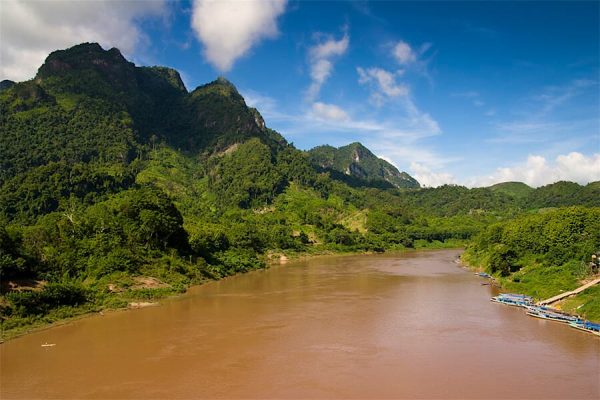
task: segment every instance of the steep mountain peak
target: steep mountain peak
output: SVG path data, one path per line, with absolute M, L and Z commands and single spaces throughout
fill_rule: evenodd
M 204 85 L 197 87 L 192 93 L 192 95 L 196 96 L 213 95 L 217 95 L 229 98 L 236 101 L 241 101 L 245 103 L 243 98 L 238 91 L 234 84 L 225 78 L 221 76 L 215 80 Z
M 91 97 L 99 97 L 110 100 L 121 97 L 125 94 L 135 93 L 138 89 L 138 83 L 135 65 L 125 59 L 119 50 L 115 48 L 104 50 L 98 43 L 83 43 L 64 50 L 54 51 L 47 57 L 44 64 L 39 68 L 34 82 L 42 86 L 52 94 L 64 93 L 79 94 L 84 94 Z
M 354 142 L 341 147 L 337 150 L 344 152 L 351 151 L 351 156 L 353 161 L 358 163 L 362 159 L 366 157 L 369 158 L 377 158 L 370 150 L 359 142 Z
M 343 180 L 343 176 L 339 176 L 340 173 L 353 179 L 368 183 L 377 186 L 384 186 L 402 188 L 416 188 L 420 187 L 419 183 L 413 178 L 405 172 L 398 171 L 396 167 L 384 160 L 379 158 L 375 155 L 366 147 L 359 142 L 354 142 L 344 146 L 337 148 L 327 145 L 319 146 L 314 148 L 308 152 L 310 161 L 317 167 L 322 169 L 336 172 L 338 177 Z
M 368 151 L 370 150 L 361 143 L 359 142 L 353 142 L 345 146 L 340 147 L 343 148 L 343 147 L 354 148 L 359 148 L 364 149 Z
M 105 50 L 97 43 L 82 43 L 67 49 L 54 51 L 47 57 L 43 65 L 40 67 L 36 76 L 36 80 L 41 81 L 52 76 L 61 76 L 69 73 L 73 71 L 94 70 L 104 74 L 119 75 L 124 78 L 124 75 L 133 75 L 134 64 L 126 60 L 117 48 L 112 48 L 109 50 Z
M 190 94 L 190 110 L 194 128 L 202 131 L 201 141 L 203 143 L 201 147 L 206 147 L 218 152 L 223 150 L 235 143 L 241 143 L 253 137 L 257 137 L 272 146 L 280 146 L 287 143 L 282 136 L 267 128 L 264 119 L 256 109 L 248 107 L 244 99 L 233 83 L 222 77 L 218 77 L 216 80 L 196 88 Z
M 232 82 L 227 79 L 223 76 L 219 76 L 214 82 L 219 84 L 226 85 L 233 87 L 235 90 L 235 87 Z

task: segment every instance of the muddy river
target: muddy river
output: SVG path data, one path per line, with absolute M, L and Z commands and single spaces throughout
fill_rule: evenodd
M 187 295 L 166 301 L 160 306 L 93 317 L 18 338 L 0 345 L 0 398 L 390 398 L 585 398 L 600 399 L 600 338 L 561 324 L 527 317 L 522 310 L 489 302 L 494 289 L 479 284 L 484 281 L 454 264 L 459 251 L 430 251 L 411 254 L 325 257 L 299 261 L 193 288 Z M 54 347 L 40 347 L 44 343 L 56 343 Z

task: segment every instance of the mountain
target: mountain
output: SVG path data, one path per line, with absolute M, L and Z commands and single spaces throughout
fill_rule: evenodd
M 268 146 L 273 156 L 288 145 L 283 136 L 266 127 L 258 110 L 247 107 L 243 98 L 231 83 L 221 78 L 188 92 L 177 71 L 164 67 L 138 67 L 126 60 L 117 48 L 105 50 L 96 43 L 84 43 L 68 49 L 51 52 L 33 80 L 17 83 L 3 82 L 0 94 L 0 188 L 0 210 L 9 218 L 19 215 L 28 218 L 56 210 L 64 199 L 75 197 L 92 203 L 133 185 L 149 149 L 164 144 L 190 156 L 206 158 L 254 138 Z
M 494 191 L 501 192 L 507 194 L 516 198 L 526 198 L 534 189 L 524 183 L 520 182 L 503 182 L 490 186 L 489 188 Z
M 413 178 L 405 172 L 401 172 L 390 163 L 376 156 L 367 148 L 360 143 L 356 142 L 337 148 L 328 145 L 318 146 L 308 151 L 310 161 L 316 167 L 320 169 L 333 172 L 332 177 L 342 180 L 346 177 L 355 178 L 349 182 L 355 181 L 360 187 L 360 182 L 365 184 L 361 186 L 368 186 L 373 185 L 377 186 L 401 188 L 419 188 L 420 184 Z
M 109 101 L 113 107 L 119 108 L 130 115 L 139 140 L 158 139 L 187 152 L 208 151 L 220 151 L 235 143 L 257 137 L 273 143 L 285 144 L 285 140 L 279 135 L 267 129 L 261 116 L 255 109 L 248 108 L 243 98 L 232 84 L 223 78 L 199 87 L 188 93 L 177 71 L 164 67 L 138 67 L 126 60 L 116 48 L 104 51 L 97 43 L 85 43 L 66 50 L 61 50 L 51 53 L 39 70 L 34 81 L 50 94 L 60 99 L 65 96 L 77 104 L 81 97 Z

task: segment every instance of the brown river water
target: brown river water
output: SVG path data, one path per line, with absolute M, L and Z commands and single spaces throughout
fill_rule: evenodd
M 187 295 L 165 301 L 162 306 L 92 317 L 8 341 L 0 346 L 0 398 L 166 398 L 441 398 L 600 399 L 600 338 L 558 323 L 527 317 L 522 310 L 489 302 L 494 289 L 479 284 L 485 281 L 453 263 L 459 252 L 452 250 L 389 255 L 323 257 L 290 263 L 193 288 Z M 55 347 L 40 347 L 45 343 L 55 343 Z

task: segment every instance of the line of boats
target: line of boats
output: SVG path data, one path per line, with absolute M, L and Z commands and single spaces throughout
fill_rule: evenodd
M 536 305 L 532 297 L 519 294 L 513 294 L 505 293 L 491 298 L 491 301 L 511 306 L 525 308 L 527 315 L 537 318 L 565 323 L 569 324 L 571 327 L 600 336 L 600 324 L 590 322 L 583 319 L 578 316 L 574 316 L 561 311 L 552 307 Z

